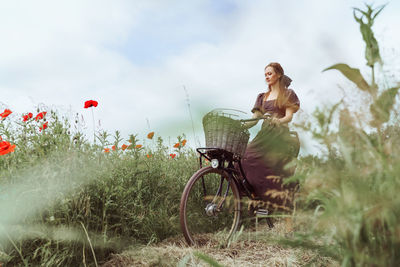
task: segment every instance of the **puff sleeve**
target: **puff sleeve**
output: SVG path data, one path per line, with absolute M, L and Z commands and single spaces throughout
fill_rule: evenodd
M 286 106 L 286 108 L 292 108 L 296 113 L 299 110 L 300 106 L 300 102 L 298 97 L 295 92 L 291 89 L 288 89 L 288 100 Z
M 262 112 L 262 102 L 264 94 L 265 93 L 261 93 L 257 96 L 254 106 L 251 111 L 253 113 L 258 110 L 258 111 Z

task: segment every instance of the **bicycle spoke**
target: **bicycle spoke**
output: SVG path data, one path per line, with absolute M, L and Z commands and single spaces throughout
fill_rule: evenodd
M 182 197 L 181 204 L 181 225 L 188 243 L 193 244 L 202 244 L 205 240 L 213 242 L 217 242 L 226 241 L 236 229 L 239 223 L 240 211 L 240 199 L 238 190 L 235 183 L 229 183 L 228 178 L 224 172 L 207 167 L 202 169 L 198 172 L 190 179 Z

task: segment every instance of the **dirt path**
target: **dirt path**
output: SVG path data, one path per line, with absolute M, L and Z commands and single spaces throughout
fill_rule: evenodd
M 205 255 L 212 258 L 222 266 L 329 266 L 339 266 L 338 263 L 329 258 L 319 256 L 313 251 L 300 248 L 288 248 L 268 241 L 283 235 L 283 224 L 278 222 L 273 229 L 269 229 L 266 224 L 260 224 L 255 228 L 248 231 L 243 231 L 236 242 L 232 243 L 228 248 L 223 248 L 213 245 L 209 245 L 197 248 L 188 247 L 182 237 L 178 237 L 166 240 L 158 244 L 154 245 L 131 248 L 121 254 L 113 255 L 111 260 L 104 264 L 103 267 L 116 266 L 211 266 L 203 260 L 199 258 L 198 253 Z

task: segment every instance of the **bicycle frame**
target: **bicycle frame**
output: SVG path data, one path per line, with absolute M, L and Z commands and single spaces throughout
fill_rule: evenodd
M 257 200 L 262 201 L 262 197 L 256 195 L 245 174 L 241 162 L 241 156 L 218 147 L 203 147 L 195 149 L 199 154 L 199 170 L 195 172 L 186 185 L 181 197 L 180 208 L 180 223 L 185 238 L 189 245 L 195 245 L 204 242 L 201 238 L 197 240 L 196 234 L 200 234 L 206 228 L 210 228 L 225 233 L 227 240 L 236 231 L 240 223 L 242 204 L 241 198 L 247 196 L 250 201 Z M 253 213 L 249 215 L 255 217 L 260 216 L 269 216 L 269 211 L 256 206 L 250 206 L 254 203 L 250 202 L 248 208 Z M 243 123 L 263 119 L 269 119 L 269 115 L 264 117 L 245 120 L 239 120 Z M 212 166 L 203 167 L 203 159 L 210 162 Z M 266 218 L 270 228 L 274 226 L 268 217 Z M 212 220 L 222 219 L 221 223 L 217 223 Z M 203 213 L 209 217 L 197 217 Z
M 202 162 L 202 158 L 206 159 L 210 162 L 217 159 L 218 164 L 215 168 L 222 169 L 227 172 L 229 178 L 229 182 L 234 182 L 238 187 L 241 193 L 243 193 L 248 197 L 253 200 L 258 200 L 258 197 L 255 196 L 254 191 L 247 179 L 243 170 L 240 157 L 230 152 L 223 149 L 217 148 L 197 148 L 196 151 L 200 154 L 199 159 L 199 165 L 201 169 L 203 167 Z M 221 194 L 220 190 L 218 190 L 217 195 Z M 235 163 L 237 167 L 235 169 Z M 225 195 L 226 198 L 227 191 Z
M 255 195 L 253 188 L 248 181 L 245 174 L 241 164 L 241 158 L 226 150 L 218 148 L 197 148 L 196 151 L 200 154 L 199 159 L 200 170 L 202 167 L 202 159 L 203 157 L 209 161 L 216 159 L 220 163 L 215 167 L 221 169 L 227 172 L 228 176 L 228 185 L 225 193 L 215 208 L 218 210 L 222 207 L 228 193 L 231 182 L 234 182 L 239 190 L 241 198 L 243 192 L 249 199 L 257 201 L 263 199 Z M 221 181 L 215 197 L 216 198 L 221 196 L 222 186 L 223 182 L 223 178 L 221 178 Z M 270 218 L 267 218 L 268 227 L 272 228 L 273 224 Z M 261 214 L 265 215 L 270 213 L 265 209 Z M 209 216 L 213 214 L 214 210 L 211 208 L 211 213 L 207 213 Z M 205 189 L 204 180 L 202 180 L 203 186 L 204 191 Z M 238 168 L 233 165 L 236 163 Z M 205 152 L 200 151 L 205 149 Z M 227 161 L 227 166 L 224 165 Z M 206 212 L 208 211 L 206 208 Z

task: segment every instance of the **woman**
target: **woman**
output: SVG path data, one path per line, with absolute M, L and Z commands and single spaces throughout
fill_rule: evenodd
M 291 80 L 288 76 L 284 75 L 284 71 L 279 63 L 270 63 L 265 68 L 265 79 L 268 85 L 267 92 L 258 94 L 253 110 L 252 108 L 253 118 L 260 118 L 265 117 L 262 127 L 260 131 L 247 147 L 244 155 L 242 159 L 242 167 L 247 179 L 254 189 L 256 195 L 262 199 L 266 207 L 270 211 L 276 211 L 291 212 L 293 204 L 293 195 L 297 184 L 283 184 L 284 178 L 293 175 L 293 169 L 289 170 L 284 166 L 297 156 L 299 149 L 299 145 L 297 136 L 293 137 L 290 133 L 287 125 L 292 119 L 294 113 L 298 111 L 300 105 L 298 97 L 292 89 L 288 89 Z M 250 128 L 258 122 L 248 122 L 246 126 Z

